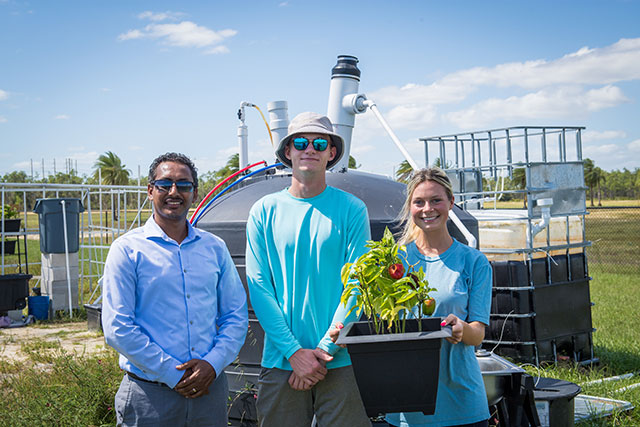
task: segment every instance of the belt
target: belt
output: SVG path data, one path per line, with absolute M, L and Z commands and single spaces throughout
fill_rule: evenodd
M 126 371 L 125 371 L 127 375 L 131 378 L 142 382 L 159 385 L 167 387 L 169 387 L 165 384 L 160 382 L 152 381 L 142 378 L 130 372 Z

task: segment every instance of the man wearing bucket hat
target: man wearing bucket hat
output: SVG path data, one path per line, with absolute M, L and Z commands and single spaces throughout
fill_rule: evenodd
M 335 133 L 329 118 L 308 112 L 299 114 L 290 123 L 287 136 L 280 141 L 275 154 L 281 162 L 292 169 L 291 186 L 279 192 L 265 196 L 252 206 L 247 223 L 246 271 L 252 306 L 266 334 L 259 382 L 257 407 L 260 426 L 310 425 L 315 414 L 320 425 L 343 426 L 366 426 L 370 425 L 360 398 L 347 350 L 334 345 L 329 334 L 334 326 L 345 322 L 348 309 L 339 303 L 343 287 L 340 274 L 343 263 L 353 262 L 366 250 L 365 245 L 370 236 L 368 215 L 364 203 L 353 195 L 326 185 L 326 171 L 339 161 L 343 153 L 343 139 Z

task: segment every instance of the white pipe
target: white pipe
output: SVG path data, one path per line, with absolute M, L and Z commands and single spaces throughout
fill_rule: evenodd
M 245 123 L 245 106 L 252 106 L 252 104 L 242 101 L 238 113 L 238 117 L 241 123 L 238 127 L 237 136 L 238 136 L 239 152 L 239 170 L 249 165 L 248 154 L 248 129 Z
M 467 241 L 468 246 L 477 249 L 477 239 L 473 235 L 466 227 L 458 217 L 452 208 L 449 212 L 449 217 L 461 232 Z
M 379 111 L 375 103 L 371 100 L 365 98 L 363 105 L 372 111 L 398 148 L 414 170 L 419 170 L 420 168 L 416 162 L 407 151 L 389 126 Z M 455 213 L 452 208 L 449 212 L 449 217 L 461 232 L 467 241 L 468 246 L 475 248 L 477 248 L 477 240 L 473 234 L 469 231 Z M 354 99 L 354 103 L 358 100 Z
M 379 111 L 375 103 L 372 100 L 366 99 L 363 104 L 371 110 L 375 115 L 378 120 L 389 135 L 398 148 L 414 170 L 419 170 L 420 168 L 415 161 L 407 151 L 389 126 Z
M 528 247 L 532 247 L 532 239 L 549 225 L 551 216 L 550 209 L 553 203 L 553 199 L 549 198 L 539 199 L 536 202 L 537 206 L 541 207 L 542 220 L 532 226 L 531 233 L 527 235 Z
M 631 372 L 629 373 L 623 374 L 616 376 L 608 377 L 596 380 L 580 383 L 581 386 L 584 386 L 605 383 L 603 382 L 617 381 L 630 378 L 637 374 L 633 373 L 635 372 Z
M 70 318 L 73 318 L 72 309 L 71 283 L 69 262 L 68 239 L 68 235 L 66 217 L 66 204 L 64 198 L 60 203 L 62 204 L 63 224 L 63 229 L 65 249 L 66 272 L 68 289 L 68 300 L 69 312 Z
M 274 138 L 273 145 L 274 153 L 279 146 L 280 141 L 288 134 L 288 127 L 289 123 L 288 112 L 288 105 L 287 101 L 281 101 L 272 101 L 267 104 L 267 109 L 269 116 L 269 127 Z

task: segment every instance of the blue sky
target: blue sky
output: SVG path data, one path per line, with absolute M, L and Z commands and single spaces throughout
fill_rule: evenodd
M 181 151 L 193 158 L 201 173 L 221 167 L 237 149 L 237 109 L 242 101 L 254 102 L 267 115 L 268 101 L 288 100 L 290 118 L 302 111 L 326 112 L 331 70 L 339 54 L 357 55 L 362 73 L 360 91 L 373 100 L 416 161 L 424 163 L 424 149 L 418 137 L 523 125 L 584 126 L 583 152 L 605 170 L 640 167 L 640 1 L 560 1 L 284 1 L 45 1 L 0 0 L 0 175 L 16 169 L 41 174 L 43 158 L 45 173 L 64 170 L 65 159 L 72 159 L 80 174 L 90 174 L 97 156 L 109 150 L 119 155 L 135 177 L 140 166 L 143 176 L 153 157 L 167 151 Z M 370 112 L 357 116 L 352 153 L 364 170 L 391 175 L 403 158 Z M 256 110 L 248 109 L 250 161 L 274 160 L 266 128 Z

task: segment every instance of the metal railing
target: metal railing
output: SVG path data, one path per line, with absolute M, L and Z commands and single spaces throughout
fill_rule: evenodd
M 124 233 L 135 227 L 140 226 L 151 214 L 151 209 L 145 209 L 147 201 L 145 186 L 117 186 L 77 184 L 7 183 L 0 183 L 0 204 L 20 205 L 22 224 L 19 232 L 4 233 L 4 210 L 2 214 L 2 227 L 0 231 L 0 254 L 1 274 L 17 271 L 28 267 L 36 286 L 41 281 L 39 251 L 36 261 L 32 253 L 27 260 L 20 257 L 20 263 L 15 262 L 14 258 L 5 253 L 5 240 L 9 239 L 24 240 L 24 247 L 30 241 L 37 240 L 40 235 L 37 214 L 31 212 L 37 198 L 79 198 L 86 210 L 79 216 L 80 226 L 79 265 L 80 303 L 90 302 L 95 295 L 98 287 L 98 280 L 102 275 L 106 256 L 111 242 Z M 16 242 L 17 251 L 25 251 L 27 247 L 20 249 L 20 242 Z M 90 296 L 86 302 L 83 298 L 88 292 Z

